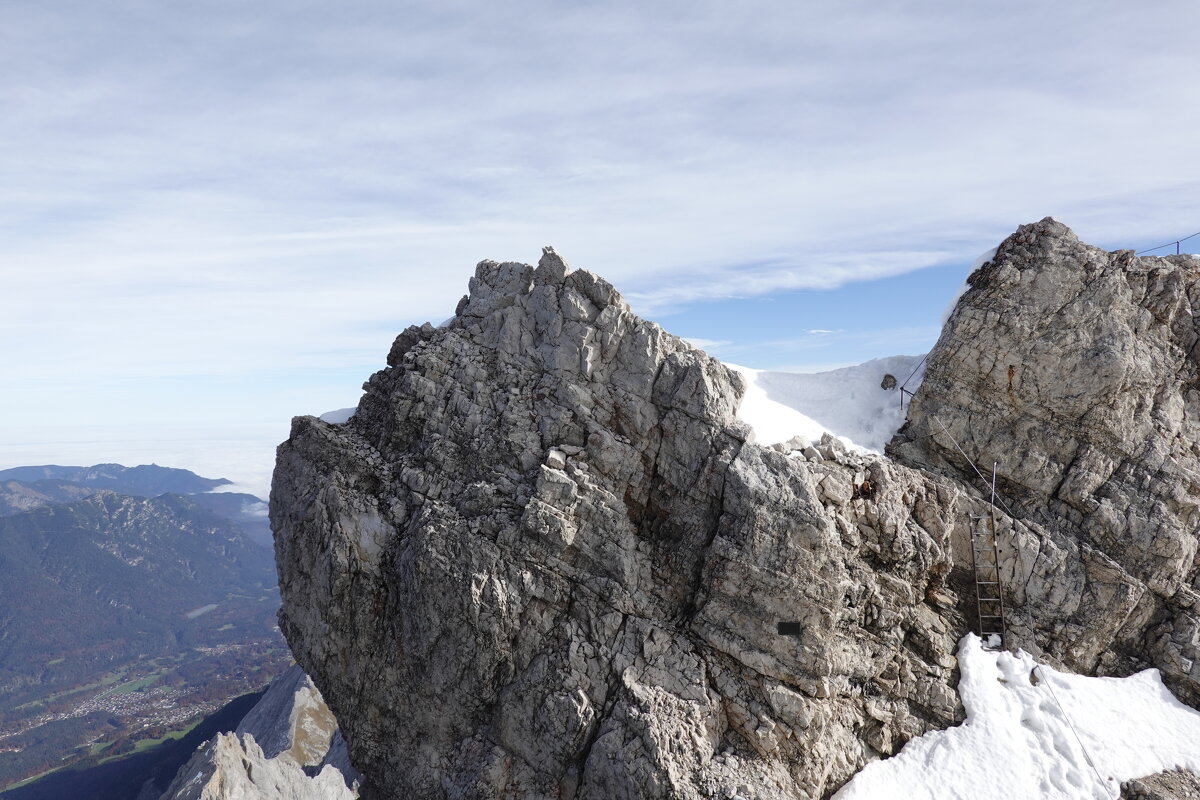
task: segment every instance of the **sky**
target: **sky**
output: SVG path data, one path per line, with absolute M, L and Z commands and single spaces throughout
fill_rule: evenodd
M 1054 215 L 1087 241 L 1112 249 L 1149 247 L 1200 231 L 1200 162 L 1194 155 L 1200 120 L 1200 7 L 1192 2 L 840 2 L 455 2 L 175 0 L 49 3 L 14 0 L 0 5 L 0 358 L 0 465 L 143 460 L 228 476 L 264 492 L 273 445 L 286 437 L 289 417 L 354 405 L 363 379 L 382 366 L 392 337 L 409 324 L 446 319 L 480 259 L 536 261 L 544 244 L 615 283 L 638 312 L 730 361 L 761 369 L 813 370 L 930 348 L 943 310 L 974 260 L 1021 224 Z

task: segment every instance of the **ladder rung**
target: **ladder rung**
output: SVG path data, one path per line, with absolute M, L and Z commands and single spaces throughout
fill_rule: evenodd
M 986 640 L 996 637 L 1001 644 L 1006 640 L 1003 589 L 999 550 L 999 534 L 994 525 L 988 526 L 975 524 L 992 516 L 969 514 L 972 522 L 968 529 L 973 560 L 972 565 L 974 571 L 977 618 L 981 636 Z M 989 630 L 987 626 L 996 626 L 1000 630 Z M 985 596 L 990 591 L 998 596 Z

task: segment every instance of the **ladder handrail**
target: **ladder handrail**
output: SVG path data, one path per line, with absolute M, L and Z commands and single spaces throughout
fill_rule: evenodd
M 1005 607 L 1003 597 L 1003 586 L 1001 580 L 996 528 L 996 482 L 998 462 L 994 460 L 993 465 L 991 484 L 991 494 L 989 506 L 989 524 L 993 554 L 993 560 L 996 567 L 996 575 L 998 587 L 997 595 L 1000 608 L 1001 630 L 1001 647 L 1005 645 L 1007 638 L 1006 632 Z
M 1005 646 L 1007 638 L 1003 584 L 1000 566 L 996 525 L 995 487 L 998 462 L 994 462 L 990 485 L 991 495 L 988 515 L 967 514 L 970 521 L 969 533 L 971 541 L 972 568 L 975 588 L 978 629 L 980 637 L 986 640 L 992 636 L 998 636 L 1001 649 Z M 986 529 L 979 531 L 976 526 L 986 520 Z M 990 594 L 985 595 L 984 586 L 989 587 Z M 989 620 L 987 627 L 983 620 Z

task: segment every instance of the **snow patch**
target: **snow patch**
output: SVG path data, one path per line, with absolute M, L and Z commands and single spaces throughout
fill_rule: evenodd
M 834 796 L 834 800 L 1011 800 L 1016 797 L 1049 800 L 1118 799 L 1122 782 L 1178 768 L 1200 771 L 1200 714 L 1177 700 L 1163 684 L 1158 670 L 1150 669 L 1125 678 L 1094 678 L 1064 673 L 1036 663 L 1028 653 L 984 650 L 978 637 L 969 633 L 960 643 L 958 657 L 961 673 L 959 692 L 968 717 L 963 725 L 913 738 L 895 757 L 869 764 Z
M 324 422 L 331 424 L 345 424 L 357 411 L 357 407 L 352 407 L 330 411 L 320 415 L 319 419 Z
M 994 259 L 998 251 L 998 246 L 978 256 L 969 269 L 966 277 L 945 308 L 939 321 L 943 327 L 949 319 L 961 298 L 970 288 L 968 280 L 977 270 Z
M 738 418 L 754 429 L 756 442 L 763 445 L 784 442 L 798 435 L 815 442 L 827 431 L 852 449 L 880 453 L 904 421 L 898 388 L 884 389 L 881 384 L 886 374 L 903 383 L 909 392 L 915 391 L 924 373 L 919 368 L 924 355 L 877 358 L 860 365 L 811 374 L 766 371 L 726 364 L 746 377 L 747 390 L 738 411 Z

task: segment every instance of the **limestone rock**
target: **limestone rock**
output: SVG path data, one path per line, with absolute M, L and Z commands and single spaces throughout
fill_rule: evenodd
M 346 785 L 341 774 L 333 766 L 324 766 L 318 774 L 310 776 L 287 755 L 269 759 L 250 734 L 222 733 L 202 746 L 184 767 L 163 796 L 163 800 L 351 800 L 359 795 Z
M 988 287 L 1021 288 L 1022 263 L 1089 251 L 1051 223 L 1021 230 L 977 278 L 939 344 L 894 460 L 849 452 L 832 437 L 797 443 L 799 457 L 755 445 L 734 415 L 745 387 L 739 374 L 632 313 L 613 286 L 547 251 L 538 265 L 481 262 L 454 319 L 442 328 L 410 327 L 396 338 L 385 369 L 369 378 L 356 414 L 342 425 L 300 416 L 279 452 L 270 505 L 284 607 L 279 620 L 294 653 L 336 714 L 368 798 L 823 798 L 869 761 L 895 752 L 912 736 L 962 720 L 953 650 L 973 611 L 969 519 L 988 510 L 980 485 L 928 430 L 934 412 L 959 436 L 976 387 L 989 357 L 975 343 L 989 304 L 1003 303 L 1016 327 L 1022 303 Z M 1106 355 L 1105 380 L 1137 386 L 1147 404 L 1096 412 L 1094 431 L 1140 409 L 1148 416 L 1136 429 L 1154 441 L 1128 453 L 1077 423 L 1045 428 L 1104 404 L 1053 386 L 1049 370 L 1014 379 L 1013 393 L 1038 423 L 1021 422 L 1006 406 L 977 413 L 1002 414 L 1020 438 L 1023 470 L 1005 470 L 1004 489 L 1024 487 L 1011 515 L 999 514 L 1002 570 L 1014 596 L 1012 640 L 1071 666 L 1115 671 L 1174 652 L 1182 677 L 1198 598 L 1177 548 L 1187 546 L 1191 483 L 1157 494 L 1164 507 L 1133 493 L 1147 474 L 1183 476 L 1184 444 L 1161 440 L 1157 419 L 1186 438 L 1188 402 L 1149 387 L 1186 339 L 1178 279 L 1120 277 L 1141 264 L 1114 254 L 1108 282 L 1128 289 L 1129 330 L 1155 331 L 1162 348 L 1120 339 L 1121 326 L 1103 322 L 1113 353 L 1159 360 L 1126 369 Z M 1083 520 L 1120 496 L 1146 544 L 1090 533 Z M 1051 477 L 1057 458 L 1073 476 L 1062 498 Z M 1069 433 L 1092 448 L 1082 458 L 1058 440 Z M 779 636 L 780 621 L 799 626 L 799 636 Z M 984 459 L 983 438 L 963 436 Z M 1054 357 L 1071 359 L 1074 345 L 1063 344 Z
M 987 472 L 996 463 L 1000 492 L 1020 519 L 1042 528 L 1054 547 L 1049 550 L 1034 537 L 1016 534 L 1008 575 L 1015 582 L 1024 645 L 1045 648 L 1080 669 L 1103 668 L 1102 656 L 1128 663 L 1144 659 L 1161 669 L 1194 704 L 1198 696 L 1200 629 L 1196 605 L 1200 503 L 1200 339 L 1195 312 L 1200 301 L 1200 263 L 1193 256 L 1135 257 L 1131 251 L 1106 252 L 1080 242 L 1068 228 L 1049 218 L 1021 228 L 1001 244 L 995 256 L 967 279 L 971 287 L 960 300 L 929 357 L 924 381 L 911 405 L 907 423 L 887 451 L 900 462 L 937 471 L 968 484 L 983 485 L 963 454 Z M 1057 550 L 1079 553 L 1061 564 Z
M 1128 782 L 1121 787 L 1121 800 L 1200 800 L 1200 777 L 1186 771 L 1171 771 Z
M 748 785 L 756 798 L 821 796 L 863 765 L 928 727 L 949 725 L 961 716 L 952 687 L 953 645 L 964 622 L 925 603 L 949 572 L 951 533 L 971 500 L 952 485 L 878 459 L 852 457 L 830 436 L 814 446 L 811 464 L 745 442 L 748 431 L 734 418 L 743 380 L 725 366 L 633 314 L 611 286 L 587 272 L 568 272 L 547 252 L 540 267 L 483 262 L 456 319 L 446 329 L 410 328 L 397 339 L 386 370 L 370 378 L 356 415 L 342 426 L 300 417 L 279 453 L 272 511 L 285 609 L 280 622 L 301 664 L 315 677 L 342 724 L 354 763 L 374 779 L 365 790 L 373 797 L 725 797 Z M 853 500 L 854 476 L 864 469 L 878 489 L 873 501 Z M 778 621 L 801 622 L 799 638 L 778 636 Z

